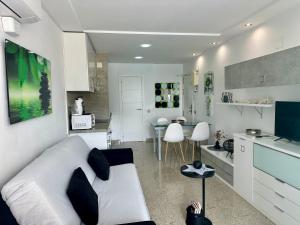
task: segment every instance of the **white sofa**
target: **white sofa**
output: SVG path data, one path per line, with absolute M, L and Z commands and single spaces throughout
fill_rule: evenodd
M 137 222 L 140 221 L 149 221 L 150 218 L 134 163 L 127 163 L 111 166 L 110 177 L 108 181 L 103 181 L 97 178 L 95 174 L 87 162 L 87 158 L 90 150 L 85 142 L 78 136 L 73 136 L 66 139 L 45 151 L 4 186 L 1 192 L 3 198 L 19 225 L 81 225 L 80 219 L 74 210 L 66 194 L 66 191 L 71 175 L 76 168 L 81 167 L 98 195 L 99 209 L 99 225 L 113 225 Z M 108 153 L 115 150 L 107 150 Z M 153 222 L 149 223 L 145 224 L 154 224 Z

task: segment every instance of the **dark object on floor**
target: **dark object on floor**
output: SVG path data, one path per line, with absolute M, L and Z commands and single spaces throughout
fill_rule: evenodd
M 96 193 L 89 182 L 83 170 L 79 166 L 73 173 L 67 189 L 67 195 L 71 202 L 73 207 L 83 223 L 87 225 L 97 225 L 98 221 L 98 197 Z
M 217 149 L 221 149 L 221 147 L 219 142 L 218 139 L 215 143 L 214 148 Z
M 6 204 L 2 198 L 1 194 L 0 196 L 0 225 L 18 225 L 17 221 L 16 221 L 11 212 L 9 208 Z
M 258 136 L 262 134 L 260 133 L 262 133 L 260 129 L 246 129 L 246 134 L 249 135 L 254 136 Z
M 186 221 L 186 225 L 212 225 L 211 221 L 208 219 L 204 217 L 203 216 L 203 210 L 201 214 L 194 214 L 193 209 L 193 207 L 192 206 L 188 206 L 186 210 L 187 212 Z
M 88 160 L 88 162 L 91 167 L 97 176 L 100 179 L 105 181 L 109 179 L 110 170 L 110 166 L 105 156 L 102 152 L 102 151 L 95 148 L 89 153 Z
M 137 222 L 133 223 L 123 224 L 121 225 L 157 225 L 152 221 L 145 221 L 143 222 Z
M 200 161 L 194 161 L 193 164 L 194 168 L 199 169 L 202 167 L 202 162 Z

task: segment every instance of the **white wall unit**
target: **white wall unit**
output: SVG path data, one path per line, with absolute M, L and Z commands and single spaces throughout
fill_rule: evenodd
M 247 200 L 251 202 L 252 202 L 253 182 L 253 143 L 240 137 L 235 136 L 234 141 L 234 189 L 243 197 Z
M 96 54 L 90 41 L 86 33 L 74 33 L 64 32 L 64 52 L 65 66 L 66 88 L 67 91 L 85 91 L 94 92 L 94 87 L 93 81 L 96 74 Z
M 89 133 L 82 133 L 70 134 L 70 136 L 74 136 L 78 135 L 78 136 L 82 137 L 89 147 L 90 149 L 97 148 L 101 150 L 102 149 L 107 149 L 109 148 L 108 143 L 108 133 L 106 132 L 93 132 Z

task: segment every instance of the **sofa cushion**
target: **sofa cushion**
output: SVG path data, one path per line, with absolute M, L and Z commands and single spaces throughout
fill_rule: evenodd
M 96 225 L 98 221 L 98 197 L 94 190 L 93 189 L 82 169 L 80 167 L 74 171 L 71 177 L 67 190 L 67 194 L 75 210 L 83 222 L 87 225 Z
M 102 152 L 102 151 L 95 148 L 89 153 L 88 160 L 88 162 L 91 167 L 98 177 L 103 180 L 109 180 L 110 166 L 106 158 Z
M 76 168 L 81 167 L 86 175 L 91 184 L 95 178 L 95 174 L 88 164 L 87 159 L 90 150 L 84 141 L 78 136 L 67 138 L 58 144 L 48 149 L 44 152 L 4 186 L 1 192 L 3 197 L 17 221 L 21 225 L 80 225 L 80 219 L 74 210 L 66 194 L 67 187 L 71 175 Z
M 134 164 L 124 164 L 122 165 L 114 166 L 110 167 L 110 178 L 108 181 L 104 181 L 96 177 L 96 178 L 93 184 L 93 187 L 99 197 L 98 199 L 99 203 L 99 220 L 98 225 L 112 225 L 128 223 L 140 221 L 145 221 L 150 220 L 150 218 L 142 190 L 137 173 L 136 169 Z

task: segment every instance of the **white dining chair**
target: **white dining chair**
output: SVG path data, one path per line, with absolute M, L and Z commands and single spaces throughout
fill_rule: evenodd
M 169 143 L 173 143 L 175 151 L 176 152 L 177 152 L 176 148 L 176 144 L 178 143 L 180 147 L 181 154 L 183 162 L 185 161 L 182 147 L 182 143 L 184 140 L 183 130 L 181 125 L 177 123 L 171 123 L 167 128 L 165 135 L 163 140 L 166 142 L 165 156 L 165 160 L 166 162 L 168 151 Z
M 165 125 L 169 123 L 169 122 L 167 118 L 161 118 L 157 119 L 157 124 L 161 125 Z
M 185 151 L 185 154 L 189 146 L 190 142 L 193 142 L 192 151 L 192 161 L 194 161 L 195 145 L 198 142 L 204 141 L 208 140 L 210 135 L 209 126 L 207 122 L 199 122 L 194 129 L 191 137 L 186 137 L 187 143 Z

